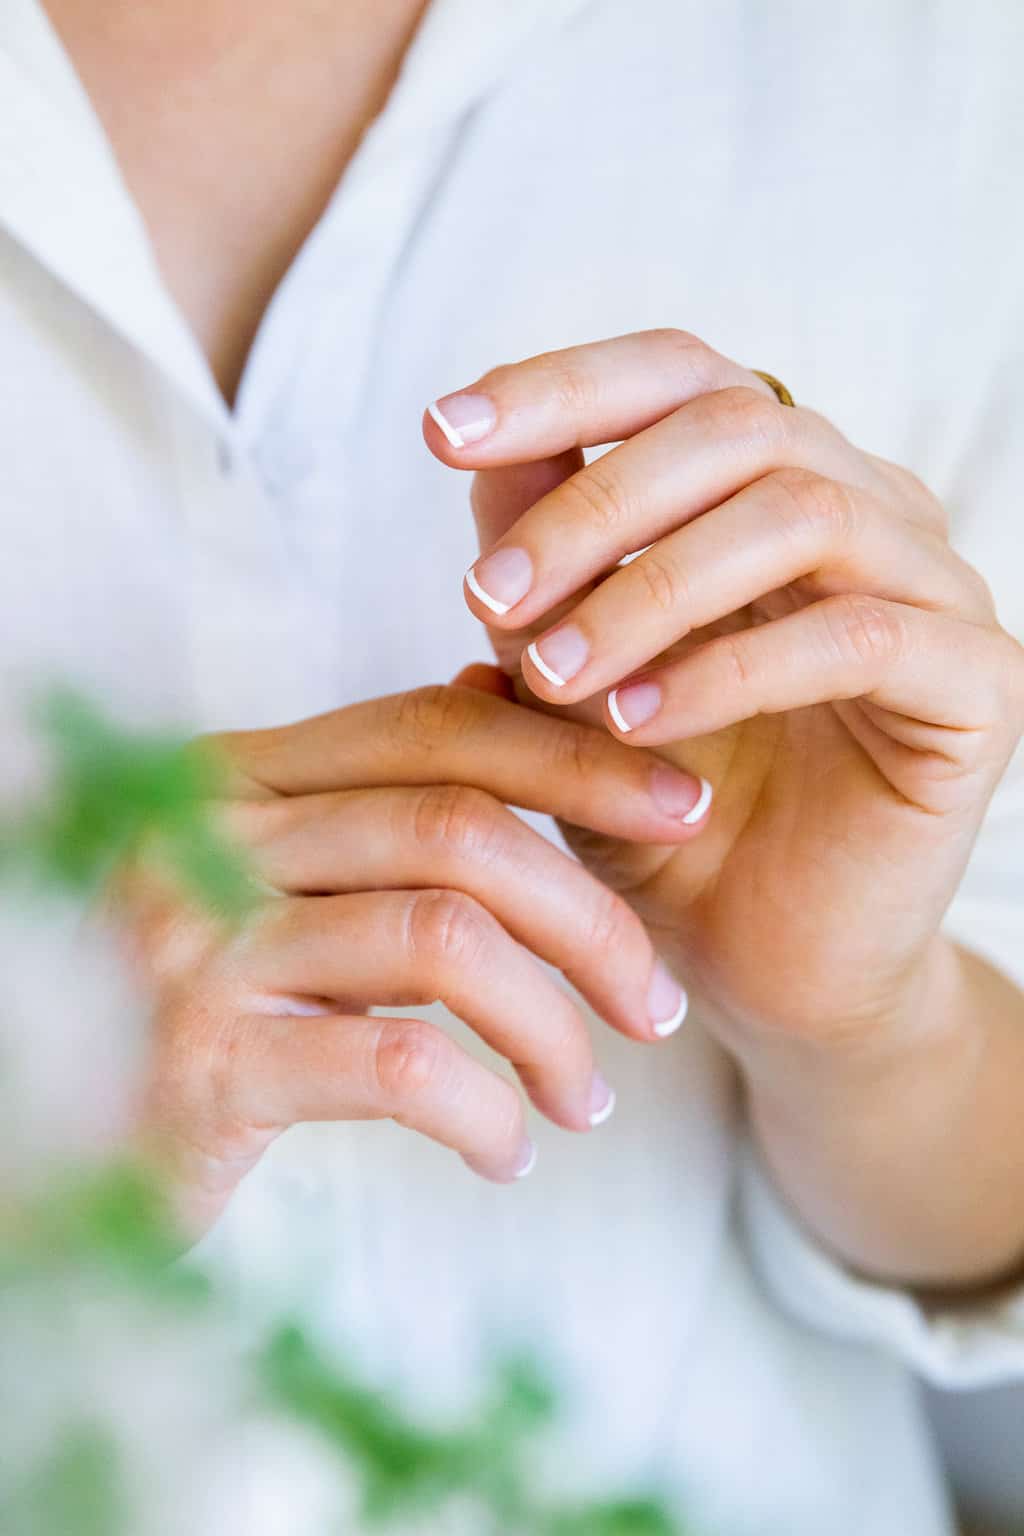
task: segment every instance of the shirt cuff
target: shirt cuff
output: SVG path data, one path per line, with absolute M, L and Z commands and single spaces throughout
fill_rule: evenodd
M 741 1162 L 739 1195 L 741 1223 L 755 1269 L 780 1306 L 803 1323 L 834 1338 L 883 1350 L 933 1385 L 948 1389 L 971 1389 L 1024 1379 L 1024 1284 L 995 1299 L 943 1308 L 925 1308 L 911 1291 L 866 1280 L 848 1269 L 815 1240 L 787 1205 L 761 1163 L 753 1146 L 747 1143 Z

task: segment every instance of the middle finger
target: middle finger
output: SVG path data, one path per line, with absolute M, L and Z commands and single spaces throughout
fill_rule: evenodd
M 879 489 L 879 472 L 822 417 L 769 400 L 752 388 L 738 385 L 700 396 L 583 468 L 529 508 L 490 551 L 477 561 L 466 577 L 466 600 L 480 619 L 494 628 L 518 629 L 532 623 L 587 582 L 610 571 L 621 559 L 717 506 L 752 481 L 787 465 L 868 489 Z
M 768 595 L 796 583 L 817 598 L 855 591 L 883 599 L 982 618 L 977 587 L 965 580 L 962 564 L 941 537 L 913 525 L 868 492 L 801 470 L 788 469 L 764 476 L 706 515 L 671 533 L 599 585 L 554 626 L 531 643 L 521 657 L 524 680 L 537 695 L 561 703 L 574 703 L 620 680 L 696 630 L 708 627 Z
M 634 1039 L 649 1041 L 666 1035 L 665 1023 L 680 1014 L 686 1000 L 677 983 L 671 993 L 644 926 L 627 903 L 489 795 L 462 785 L 360 790 L 263 802 L 242 802 L 230 807 L 230 827 L 254 851 L 262 875 L 280 890 L 293 895 L 442 887 L 461 891 L 486 907 L 516 940 L 562 971 L 608 1023 Z

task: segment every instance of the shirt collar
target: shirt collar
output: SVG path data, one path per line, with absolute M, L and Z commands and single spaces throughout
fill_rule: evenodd
M 157 267 L 144 225 L 128 192 L 101 125 L 57 37 L 36 0 L 5 0 L 0 17 L 0 225 L 129 341 L 146 353 L 205 411 L 222 419 L 227 411 L 201 351 L 168 292 Z
M 199 345 L 165 285 L 142 220 L 124 182 L 104 130 L 39 0 L 4 0 L 0 10 L 0 225 L 133 345 L 146 354 L 222 431 L 231 425 L 230 415 Z M 437 129 L 446 117 L 454 123 L 493 86 L 522 50 L 539 43 L 542 33 L 564 24 L 590 0 L 434 0 L 410 49 L 390 101 L 359 150 L 356 160 L 385 162 L 397 144 L 439 143 Z

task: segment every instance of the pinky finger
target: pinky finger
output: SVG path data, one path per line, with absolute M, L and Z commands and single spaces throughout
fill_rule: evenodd
M 682 660 L 630 678 L 607 695 L 607 723 L 617 735 L 644 747 L 709 734 L 759 714 L 779 713 L 844 700 L 865 699 L 882 709 L 933 726 L 952 756 L 969 749 L 971 736 L 991 730 L 1005 717 L 1011 642 L 1003 633 L 946 615 L 858 594 L 833 596 L 776 620 L 725 635 L 701 645 Z
M 530 1172 L 536 1155 L 526 1134 L 523 1101 L 515 1087 L 469 1055 L 442 1030 L 427 1021 L 408 1017 L 335 1016 L 305 1017 L 253 1015 L 238 1023 L 245 1037 L 233 1051 L 234 1067 L 229 1091 L 233 1115 L 250 1125 L 277 1130 L 299 1122 L 389 1119 L 457 1151 L 474 1171 L 493 1182 L 509 1182 Z

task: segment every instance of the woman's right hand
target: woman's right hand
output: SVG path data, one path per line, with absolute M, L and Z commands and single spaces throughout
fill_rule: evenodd
M 560 969 L 610 1025 L 638 1041 L 655 1041 L 682 1020 L 686 996 L 656 959 L 649 937 L 631 908 L 507 809 L 507 802 L 634 842 L 680 843 L 695 834 L 683 819 L 701 791 L 697 781 L 595 728 L 537 714 L 479 688 L 452 685 L 371 701 L 288 727 L 216 738 L 231 773 L 224 823 L 252 856 L 271 893 L 255 913 L 230 934 L 153 880 L 134 878 L 121 899 L 156 1001 L 154 1050 L 140 1131 L 170 1172 L 189 1231 L 199 1233 L 215 1219 L 246 1172 L 281 1131 L 298 1121 L 391 1118 L 458 1151 L 472 1169 L 495 1182 L 516 1179 L 533 1165 L 521 1098 L 513 1086 L 424 1019 L 369 1016 L 370 1007 L 423 1005 L 439 998 L 512 1064 L 534 1105 L 563 1128 L 584 1132 L 608 1116 L 614 1097 L 595 1067 L 585 1021 L 573 1000 L 526 951 Z

